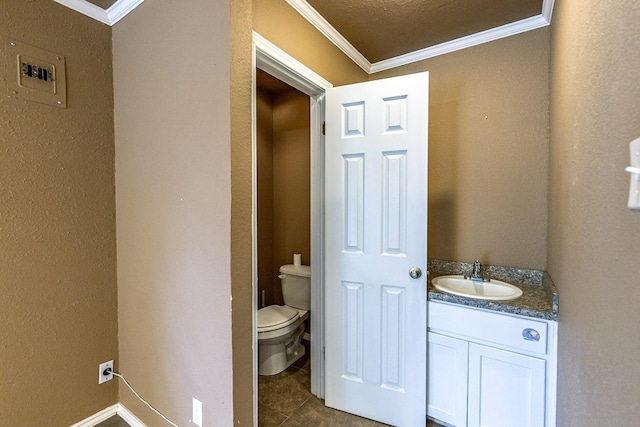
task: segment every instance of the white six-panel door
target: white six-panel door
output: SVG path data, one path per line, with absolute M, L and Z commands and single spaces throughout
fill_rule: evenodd
M 326 405 L 396 426 L 424 426 L 426 418 L 426 375 L 427 307 L 426 284 L 428 72 L 330 89 L 326 93 L 325 246 Z M 409 273 L 414 266 L 422 270 L 422 277 L 412 278 Z

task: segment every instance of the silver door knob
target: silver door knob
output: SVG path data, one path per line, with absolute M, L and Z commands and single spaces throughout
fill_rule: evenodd
M 422 276 L 422 272 L 420 268 L 418 267 L 413 267 L 409 270 L 409 274 L 412 279 L 417 279 L 421 277 Z

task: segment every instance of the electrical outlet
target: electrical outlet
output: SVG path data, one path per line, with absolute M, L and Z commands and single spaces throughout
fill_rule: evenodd
M 192 422 L 197 425 L 197 426 L 202 427 L 202 402 L 197 399 L 194 396 L 192 399 L 192 409 L 193 407 L 192 414 Z
M 109 381 L 113 379 L 113 364 L 114 366 L 113 360 L 106 362 L 99 365 L 99 384 Z

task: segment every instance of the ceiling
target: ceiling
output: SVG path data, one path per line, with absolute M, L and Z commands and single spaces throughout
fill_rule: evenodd
M 307 2 L 341 34 L 368 60 L 373 63 L 446 42 L 541 14 L 542 0 L 363 0 L 348 1 L 342 0 L 307 0 Z
M 112 6 L 116 3 L 116 0 L 87 0 L 88 2 L 100 7 L 103 9 L 107 9 Z
M 554 0 L 285 0 L 366 72 L 374 73 L 421 60 L 539 28 L 550 24 Z M 109 25 L 113 25 L 145 0 L 53 0 Z

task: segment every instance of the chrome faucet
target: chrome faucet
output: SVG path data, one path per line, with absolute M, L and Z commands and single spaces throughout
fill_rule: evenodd
M 478 259 L 473 264 L 471 274 L 469 275 L 465 275 L 464 278 L 476 282 L 486 282 L 490 281 L 490 279 L 486 279 L 483 277 L 482 270 L 482 266 Z

